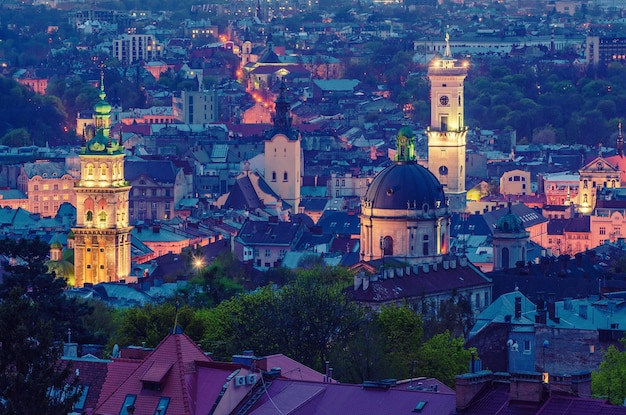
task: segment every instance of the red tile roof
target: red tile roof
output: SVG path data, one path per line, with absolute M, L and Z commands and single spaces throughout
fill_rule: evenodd
M 125 398 L 129 393 L 137 396 L 135 403 L 135 415 L 153 415 L 161 397 L 169 397 L 170 401 L 166 412 L 170 414 L 190 415 L 195 413 L 196 400 L 194 399 L 196 383 L 195 375 L 196 367 L 196 362 L 209 362 L 210 358 L 188 337 L 183 334 L 170 334 L 142 361 L 137 364 L 135 370 L 123 379 L 116 371 L 114 367 L 110 367 L 108 375 L 101 395 L 101 399 L 95 413 L 103 415 L 117 415 L 121 409 Z M 154 381 L 161 384 L 159 390 L 153 390 L 143 384 L 147 380 Z M 168 376 L 163 378 L 164 373 L 166 367 L 170 367 Z M 120 360 L 116 360 L 114 365 Z

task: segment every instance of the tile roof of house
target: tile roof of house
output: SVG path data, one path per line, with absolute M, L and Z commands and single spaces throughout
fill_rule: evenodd
M 348 290 L 353 301 L 368 303 L 382 303 L 402 299 L 447 292 L 466 288 L 490 285 L 491 281 L 484 274 L 471 264 L 445 269 L 439 264 L 436 270 L 431 266 L 425 265 L 429 270 L 424 273 L 424 267 L 418 266 L 384 269 L 386 277 L 382 279 L 370 279 L 369 285 L 365 290 L 361 287 L 355 290 L 352 286 Z
M 323 232 L 332 233 L 343 235 L 360 235 L 360 220 L 359 215 L 354 212 L 330 210 L 326 210 L 319 219 L 317 225 L 322 226 Z
M 549 395 L 545 400 L 536 403 L 516 400 L 511 396 L 509 384 L 495 382 L 482 390 L 474 399 L 468 408 L 451 412 L 458 415 L 622 415 L 626 414 L 626 407 L 610 405 L 599 399 L 572 396 L 556 392 Z
M 177 170 L 173 163 L 169 160 L 125 160 L 124 170 L 125 178 L 129 181 L 133 181 L 142 176 L 144 176 L 160 184 L 171 184 L 175 183 Z
M 540 211 L 528 207 L 521 203 L 511 205 L 511 211 L 521 219 L 526 229 L 535 225 L 547 222 L 549 220 L 542 216 Z M 482 215 L 490 228 L 493 229 L 498 220 L 503 216 L 508 213 L 509 209 L 507 206 L 496 210 L 485 213 Z
M 3 189 L 1 190 L 0 191 L 0 200 L 6 200 L 23 199 L 27 199 L 27 197 L 21 190 L 15 189 Z
M 60 178 L 67 174 L 64 163 L 59 162 L 41 161 L 31 163 L 25 163 L 23 167 L 24 171 L 28 178 L 32 178 L 36 176 L 39 176 L 43 178 Z
M 356 385 L 276 379 L 268 386 L 265 394 L 261 395 L 259 399 L 248 413 L 250 415 L 272 415 L 279 413 L 286 415 L 343 414 L 377 415 L 382 414 L 411 414 L 420 402 L 425 402 L 420 414 L 450 414 L 455 408 L 455 395 L 451 393 L 400 389 L 392 386 L 387 388 L 365 387 L 361 385 Z
M 256 192 L 253 184 L 250 179 L 249 174 L 241 177 L 237 178 L 223 207 L 226 208 L 253 210 L 264 206 L 263 201 Z M 273 192 L 269 193 L 278 199 L 277 195 Z
M 514 291 L 516 288 L 525 293 L 547 292 L 555 294 L 557 301 L 566 297 L 581 298 L 598 293 L 600 286 L 599 281 L 603 280 L 607 271 L 605 266 L 600 264 L 601 260 L 590 252 L 584 254 L 580 254 L 571 259 L 566 255 L 557 258 L 551 257 L 542 258 L 538 264 L 530 264 L 520 268 L 489 272 L 488 276 L 493 280 L 493 298 L 506 293 Z
M 108 376 L 101 394 L 101 399 L 95 413 L 104 415 L 120 413 L 126 396 L 130 394 L 136 394 L 136 399 L 134 403 L 136 415 L 154 415 L 161 397 L 170 397 L 167 413 L 184 415 L 196 413 L 196 385 L 197 381 L 194 375 L 196 371 L 196 362 L 209 362 L 210 358 L 188 337 L 183 334 L 170 334 L 143 360 L 136 367 L 125 379 L 121 379 L 117 382 L 109 381 Z M 159 383 L 159 389 L 150 388 L 150 383 Z M 110 368 L 109 372 L 112 376 L 116 371 Z
M 570 218 L 565 226 L 565 232 L 584 232 L 588 233 L 591 231 L 590 222 L 590 216 L 585 216 Z
M 304 225 L 299 223 L 289 222 L 250 221 L 246 221 L 242 227 L 236 239 L 241 243 L 248 246 L 255 245 L 291 245 L 298 234 L 303 231 Z

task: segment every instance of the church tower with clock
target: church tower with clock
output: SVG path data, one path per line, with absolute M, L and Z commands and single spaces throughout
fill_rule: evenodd
M 448 200 L 449 209 L 453 212 L 464 212 L 466 208 L 465 168 L 466 156 L 466 137 L 468 129 L 464 124 L 464 80 L 467 74 L 467 63 L 458 61 L 452 57 L 449 44 L 449 35 L 446 33 L 446 45 L 443 57 L 436 58 L 431 61 L 428 70 L 428 75 L 431 86 L 431 123 L 427 130 L 428 140 L 428 168 L 436 177 L 442 185 Z
M 103 282 L 116 282 L 129 276 L 131 269 L 131 241 L 128 210 L 129 195 L 131 188 L 124 176 L 124 147 L 110 136 L 111 105 L 105 99 L 103 79 L 101 79 L 100 101 L 94 107 L 96 135 L 84 143 L 79 154 L 81 174 L 81 178 L 74 186 L 76 193 L 76 225 L 72 230 L 75 236 L 74 261 L 75 287 L 83 287 L 86 283 L 95 284 Z

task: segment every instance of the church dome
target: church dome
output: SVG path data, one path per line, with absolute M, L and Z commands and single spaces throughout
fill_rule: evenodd
M 495 232 L 504 233 L 525 233 L 525 228 L 522 221 L 520 217 L 512 212 L 510 206 L 508 212 L 497 221 L 495 227 Z
M 397 162 L 377 174 L 366 192 L 365 199 L 373 209 L 406 209 L 409 207 L 427 210 L 445 207 L 446 201 L 443 187 L 431 172 L 413 161 Z
M 102 115 L 106 115 L 110 114 L 111 110 L 111 106 L 108 102 L 103 99 L 102 99 L 94 105 L 94 112 L 97 114 Z

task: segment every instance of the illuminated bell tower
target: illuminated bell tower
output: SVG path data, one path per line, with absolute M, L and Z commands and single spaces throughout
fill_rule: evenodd
M 464 80 L 467 74 L 467 63 L 458 61 L 451 56 L 449 41 L 449 35 L 446 33 L 446 45 L 444 56 L 431 61 L 428 70 L 428 75 L 431 86 L 431 125 L 427 128 L 428 142 L 428 168 L 437 178 L 444 188 L 445 193 L 448 198 L 449 209 L 453 212 L 462 212 L 466 210 L 465 167 L 467 125 L 464 125 Z
M 103 77 L 101 77 L 100 101 L 94 105 L 96 135 L 91 139 L 83 143 L 79 156 L 81 168 L 81 179 L 75 185 L 77 202 L 76 227 L 72 229 L 75 236 L 74 257 L 75 287 L 82 287 L 87 283 L 94 284 L 119 281 L 129 276 L 131 268 L 131 248 L 130 233 L 132 229 L 128 222 L 128 200 L 131 187 L 124 177 L 124 159 L 125 155 L 123 146 L 110 137 L 111 106 L 105 99 Z

